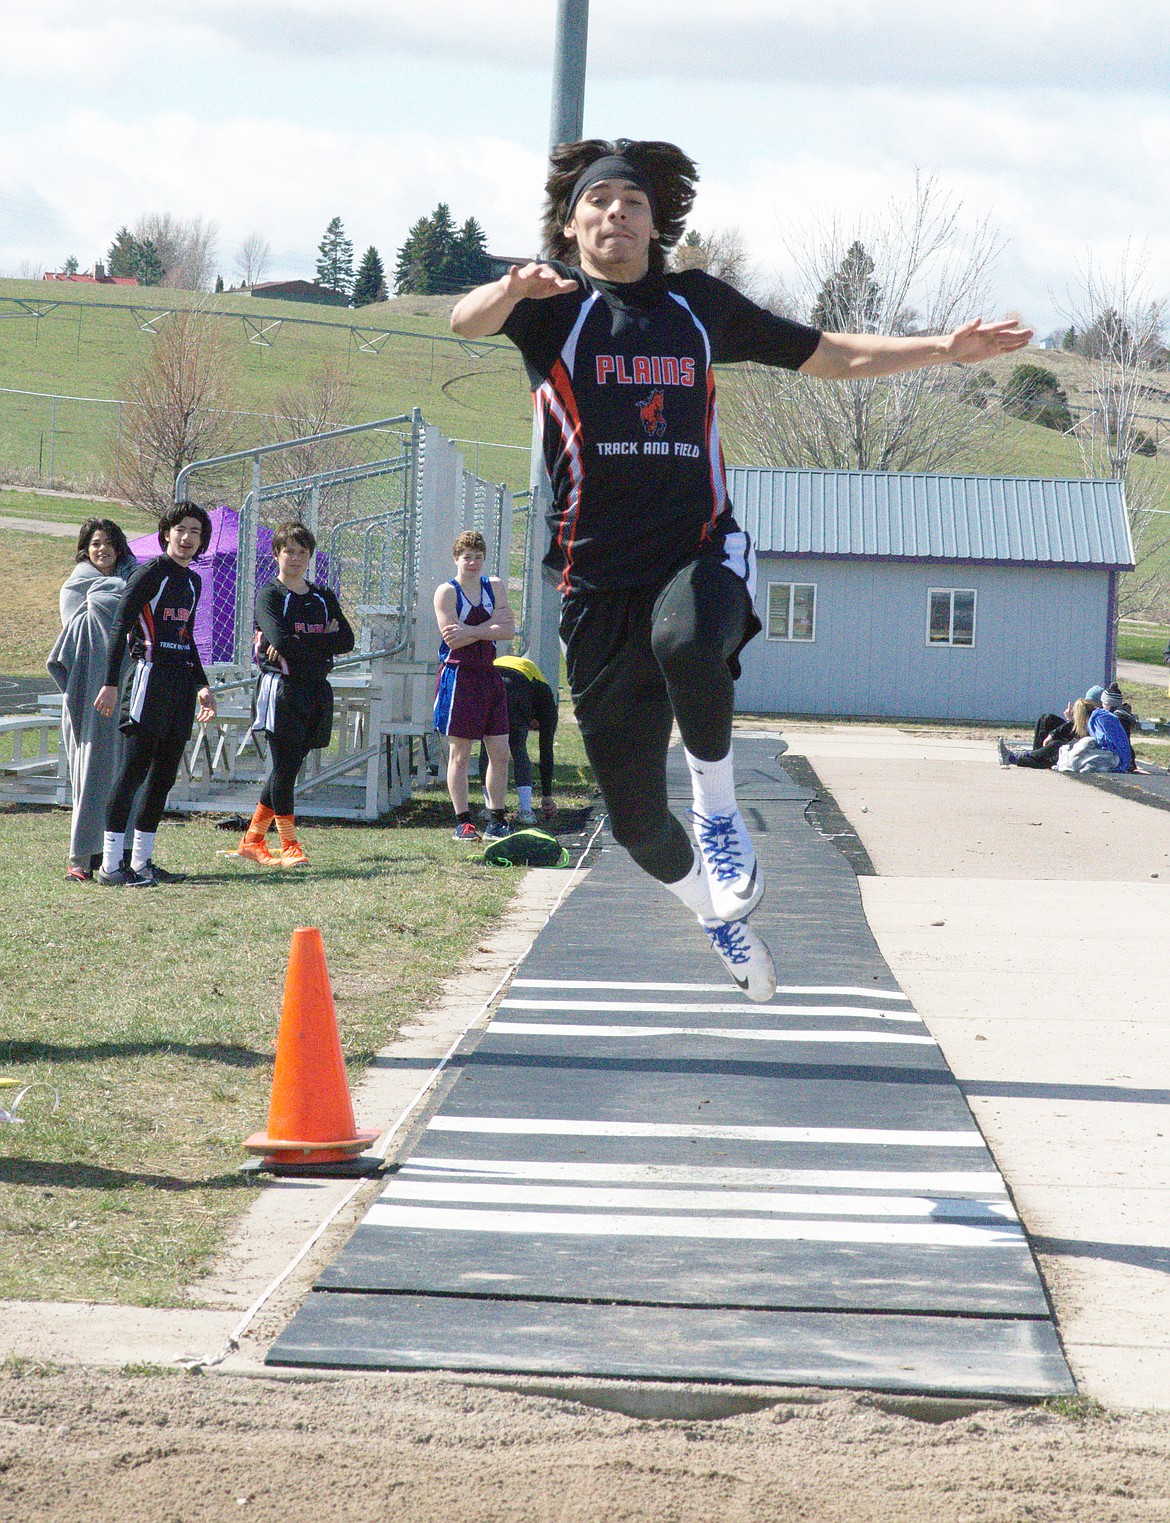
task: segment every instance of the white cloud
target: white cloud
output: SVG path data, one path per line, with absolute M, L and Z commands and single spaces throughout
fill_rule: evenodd
M 1061 0 L 822 0 L 814 7 L 801 0 L 674 0 L 669 6 L 631 10 L 624 0 L 592 0 L 589 24 L 589 67 L 594 76 L 819 84 L 881 82 L 930 90 L 941 84 L 1030 88 L 1051 84 L 1110 94 L 1163 89 L 1170 50 L 1170 11 L 1161 0 Z M 509 71 L 548 68 L 553 43 L 554 6 L 521 0 L 434 0 L 422 7 L 376 0 L 203 0 L 194 8 L 188 0 L 57 0 L 43 7 L 5 0 L 0 5 L 4 42 L 0 71 L 14 78 L 71 75 L 85 79 L 159 65 L 161 59 L 312 57 L 425 57 L 456 64 L 488 64 Z
M 329 218 L 339 214 L 359 252 L 372 242 L 390 263 L 410 224 L 446 198 L 457 221 L 477 215 L 494 246 L 511 253 L 534 245 L 544 159 L 510 142 L 487 139 L 445 140 L 423 132 L 383 135 L 307 129 L 285 120 L 253 118 L 207 125 L 186 112 L 156 115 L 127 126 L 93 111 L 75 111 L 51 128 L 22 133 L 0 132 L 0 211 L 15 203 L 28 209 L 0 239 L 0 260 L 8 264 L 31 254 L 57 261 L 72 251 L 87 265 L 106 250 L 118 226 L 149 210 L 209 218 L 220 226 L 220 266 L 230 275 L 232 254 L 246 233 L 260 228 L 275 248 L 286 251 L 289 268 L 274 273 L 311 276 L 318 242 Z M 33 184 L 40 188 L 35 201 L 26 189 Z

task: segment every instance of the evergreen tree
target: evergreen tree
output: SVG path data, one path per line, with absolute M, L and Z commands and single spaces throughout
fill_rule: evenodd
M 215 292 L 218 294 L 224 292 L 224 282 L 221 274 L 217 274 L 215 286 Z
M 824 283 L 812 310 L 811 321 L 813 325 L 827 331 L 866 332 L 875 331 L 881 308 L 881 287 L 873 278 L 875 264 L 862 243 L 856 239 L 847 251 L 839 268 Z
M 79 268 L 79 263 L 76 256 L 71 255 L 66 258 L 63 267 L 63 273 L 67 275 L 72 275 L 77 273 Z
M 318 248 L 319 256 L 316 265 L 316 275 L 319 282 L 328 289 L 349 296 L 353 285 L 353 244 L 345 235 L 340 216 L 335 216 L 328 225 Z
M 1071 429 L 1073 422 L 1067 396 L 1055 373 L 1045 367 L 1032 364 L 1022 364 L 1014 367 L 1003 390 L 1002 405 L 1005 411 L 1014 416 L 1060 432 Z
M 140 285 L 147 286 L 155 286 L 161 283 L 166 273 L 163 261 L 155 244 L 150 238 L 139 242 L 135 241 L 135 251 L 134 266 L 130 273 L 137 277 Z
M 107 273 L 112 276 L 127 277 L 137 275 L 138 245 L 128 227 L 123 226 L 118 231 L 106 257 Z
M 485 231 L 475 217 L 467 219 L 454 241 L 453 275 L 459 287 L 473 287 L 484 283 L 488 277 L 487 238 Z
M 360 307 L 386 299 L 386 286 L 384 268 L 376 247 L 371 245 L 367 249 L 362 259 L 354 282 L 352 299 L 354 307 Z

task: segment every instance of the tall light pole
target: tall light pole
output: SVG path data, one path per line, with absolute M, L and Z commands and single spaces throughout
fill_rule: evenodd
M 550 148 L 560 143 L 578 141 L 582 136 L 588 24 L 588 0 L 558 0 L 558 4 L 550 129 Z
M 550 125 L 550 147 L 582 138 L 588 23 L 588 0 L 558 0 Z M 540 576 L 538 566 L 530 584 L 534 593 L 534 616 L 529 622 L 530 652 L 555 692 L 559 690 L 560 652 L 558 627 L 560 604 L 559 594 Z M 551 502 L 551 487 L 543 458 L 542 440 L 534 419 L 530 481 L 532 491 L 531 510 L 537 518 L 532 539 L 540 554 L 548 541 L 542 518 Z

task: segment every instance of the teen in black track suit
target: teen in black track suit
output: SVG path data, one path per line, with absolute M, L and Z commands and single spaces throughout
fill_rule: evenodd
M 108 805 L 100 882 L 117 886 L 149 886 L 175 877 L 152 864 L 154 837 L 196 716 L 206 723 L 217 712 L 194 638 L 194 620 L 202 582 L 189 565 L 211 540 L 210 517 L 196 504 L 183 502 L 169 509 L 160 521 L 159 541 L 166 552 L 132 573 L 118 608 L 110 640 L 106 682 L 94 702 L 100 713 L 112 713 L 118 698 L 119 673 L 127 646 L 133 662 L 121 686 L 120 727 L 127 736 L 125 758 Z M 138 789 L 144 789 L 139 802 L 129 872 L 122 870 L 126 825 Z
M 751 546 L 727 500 L 713 366 L 751 360 L 833 380 L 990 356 L 1025 344 L 1029 335 L 1012 324 L 968 325 L 943 339 L 831 334 L 772 315 L 702 271 L 667 273 L 663 250 L 680 238 L 694 195 L 696 165 L 671 143 L 563 144 L 553 150 L 544 221 L 547 262 L 529 264 L 465 296 L 452 312 L 452 328 L 466 338 L 504 332 L 517 344 L 528 368 L 553 491 L 552 538 L 546 564 L 564 594 L 560 628 L 575 709 L 616 840 L 697 914 L 734 977 L 752 998 L 768 999 L 775 978 L 766 946 L 742 924 L 764 892 L 753 850 L 735 801 L 731 736 L 738 652 L 761 627 L 753 608 L 754 564 Z M 665 766 L 672 718 L 679 724 L 693 785 L 696 851 L 667 806 Z
M 355 637 L 332 589 L 305 581 L 304 573 L 317 542 L 306 525 L 293 521 L 280 525 L 273 535 L 273 551 L 279 570 L 278 578 L 261 589 L 256 601 L 254 658 L 260 670 L 256 691 L 254 729 L 267 733 L 270 765 L 257 810 L 238 850 L 240 855 L 266 865 L 276 861 L 265 845 L 265 836 L 274 817 L 281 839 L 281 865 L 302 866 L 307 861 L 295 835 L 294 793 L 296 778 L 310 751 L 328 746 L 333 723 L 333 691 L 328 679 L 335 657 L 353 650 Z

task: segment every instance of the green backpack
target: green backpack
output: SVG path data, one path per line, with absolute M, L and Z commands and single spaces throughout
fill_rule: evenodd
M 548 832 L 535 828 L 526 828 L 514 832 L 508 836 L 490 841 L 484 850 L 483 861 L 491 865 L 502 866 L 518 865 L 540 867 L 563 867 L 569 863 L 569 852 Z

